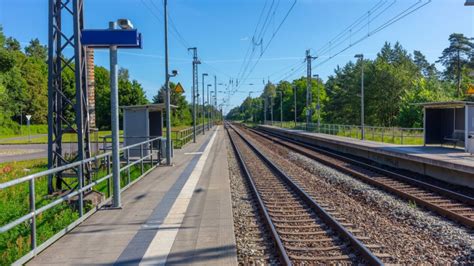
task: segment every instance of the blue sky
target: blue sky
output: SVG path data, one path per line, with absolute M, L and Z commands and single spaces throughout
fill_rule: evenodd
M 187 52 L 185 46 L 197 46 L 200 60 L 204 62 L 200 67 L 200 73 L 207 72 L 211 77 L 205 81 L 213 84 L 213 76 L 216 75 L 219 83 L 228 83 L 229 79 L 237 77 L 263 7 L 274 2 L 274 12 L 270 12 L 267 30 L 262 39 L 263 46 L 269 46 L 255 68 L 241 84 L 238 93 L 234 94 L 226 110 L 238 104 L 248 95 L 248 91 L 260 91 L 263 87 L 263 80 L 269 79 L 273 82 L 278 82 L 292 67 L 301 65 L 306 48 L 315 53 L 335 36 L 360 17 L 368 12 L 380 0 L 298 0 L 294 8 L 271 42 L 271 37 L 294 0 L 169 0 L 169 12 L 175 27 L 184 40 L 178 39 L 176 32 L 170 29 L 170 68 L 179 70 L 180 75 L 172 80 L 182 82 L 186 91 L 186 97 L 190 98 L 192 76 L 191 65 L 192 55 Z M 333 73 L 334 68 L 353 59 L 354 54 L 361 53 L 373 59 L 385 41 L 394 42 L 398 41 L 411 53 L 415 50 L 421 50 L 427 57 L 429 61 L 434 62 L 448 44 L 449 33 L 458 32 L 474 38 L 474 7 L 464 7 L 464 0 L 433 0 L 429 4 L 338 55 L 320 66 L 319 63 L 350 44 L 346 42 L 315 61 L 313 73 L 318 74 L 324 79 Z M 119 51 L 119 65 L 130 70 L 131 77 L 142 83 L 150 100 L 164 81 L 162 0 L 85 0 L 85 28 L 106 28 L 109 21 L 128 17 L 144 36 L 144 50 Z M 31 38 L 39 38 L 42 43 L 47 43 L 47 0 L 0 0 L 0 21 L 6 35 L 16 37 L 24 46 Z M 362 32 L 368 32 L 419 0 L 384 0 L 387 10 L 371 23 Z M 108 51 L 98 51 L 96 55 L 96 64 L 108 67 Z M 289 75 L 290 80 L 306 74 L 304 68 Z M 358 36 L 348 36 L 350 42 Z M 257 57 L 261 48 L 256 46 L 256 53 Z M 225 89 L 221 85 L 219 90 Z M 223 100 L 220 94 L 219 101 Z

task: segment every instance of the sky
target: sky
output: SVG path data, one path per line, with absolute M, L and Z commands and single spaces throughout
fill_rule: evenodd
M 421 50 L 430 62 L 436 61 L 448 44 L 448 37 L 452 32 L 462 33 L 469 37 L 474 37 L 474 7 L 464 7 L 464 0 L 263 0 L 169 0 L 168 6 L 170 21 L 169 44 L 170 69 L 179 70 L 179 75 L 170 80 L 183 85 L 187 99 L 191 101 L 192 79 L 192 54 L 187 51 L 187 47 L 197 47 L 199 59 L 203 63 L 199 67 L 199 90 L 201 90 L 201 73 L 208 73 L 205 82 L 214 86 L 214 75 L 217 79 L 218 91 L 225 91 L 230 79 L 239 80 L 239 86 L 225 107 L 224 112 L 239 104 L 253 91 L 255 96 L 259 94 L 268 80 L 276 84 L 283 78 L 290 80 L 306 75 L 306 68 L 302 65 L 307 48 L 318 58 L 313 61 L 313 74 L 317 74 L 324 80 L 334 73 L 334 68 L 346 64 L 358 53 L 363 53 L 366 58 L 374 58 L 384 42 L 399 43 L 412 54 L 414 50 Z M 127 17 L 143 35 L 143 50 L 119 50 L 119 66 L 129 69 L 131 78 L 139 81 L 143 86 L 147 96 L 150 101 L 164 82 L 164 33 L 162 0 L 84 0 L 84 13 L 85 29 L 106 29 L 109 21 Z M 48 0 L 0 0 L 0 22 L 6 35 L 18 39 L 22 45 L 27 45 L 31 39 L 37 38 L 46 45 L 48 38 Z M 376 33 L 372 32 L 411 6 L 425 5 Z M 108 50 L 96 51 L 96 64 L 109 68 Z M 243 61 L 248 51 L 254 51 L 250 61 Z M 344 42 L 337 42 L 334 38 L 341 32 Z M 360 18 L 359 24 L 349 30 L 343 31 Z M 218 93 L 218 100 L 221 104 L 225 98 L 223 93 Z M 65 28 L 70 25 L 66 17 Z

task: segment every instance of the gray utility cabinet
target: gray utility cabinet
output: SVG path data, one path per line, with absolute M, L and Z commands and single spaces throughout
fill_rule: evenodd
M 158 137 L 163 136 L 163 124 L 165 104 L 149 104 L 145 105 L 127 106 L 121 107 L 123 111 L 123 128 L 124 146 L 128 146 Z M 130 149 L 130 157 L 140 157 L 140 147 Z M 144 146 L 143 151 L 144 155 L 149 155 L 149 146 Z M 160 142 L 155 142 L 153 149 L 157 149 Z

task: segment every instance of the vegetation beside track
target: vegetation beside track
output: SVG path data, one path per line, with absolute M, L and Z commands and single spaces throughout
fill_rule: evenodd
M 63 229 L 74 221 L 80 217 L 77 209 L 74 205 L 64 202 L 37 216 L 37 245 L 41 244 Z M 29 222 L 25 222 L 4 233 L 0 233 L 0 265 L 9 265 L 26 254 L 30 251 L 30 227 Z M 0 225 L 2 226 L 29 213 L 29 186 L 27 182 L 0 191 Z M 43 171 L 47 169 L 47 159 L 32 160 L 7 163 L 0 163 L 0 183 L 2 183 L 22 177 L 26 175 Z M 49 203 L 58 198 L 58 196 L 48 196 L 47 191 L 47 176 L 36 179 L 35 184 L 35 194 L 36 200 L 35 205 L 37 209 Z M 106 198 L 110 197 L 107 182 L 103 182 L 93 187 L 93 190 L 102 193 Z M 140 164 L 131 167 L 130 177 L 131 181 L 137 179 L 141 173 Z M 93 174 L 93 180 L 96 180 L 106 175 L 106 170 L 102 167 L 99 171 Z M 121 173 L 121 187 L 125 186 L 129 175 L 125 171 Z M 66 180 L 71 187 L 76 186 L 76 178 L 71 178 Z M 86 213 L 94 207 L 86 201 L 84 205 Z M 147 162 L 144 166 L 145 172 L 152 167 Z

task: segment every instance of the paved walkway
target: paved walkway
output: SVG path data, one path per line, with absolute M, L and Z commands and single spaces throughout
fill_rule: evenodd
M 3 143 L 16 140 L 23 140 L 28 141 L 30 139 L 32 140 L 37 138 L 41 138 L 47 136 L 47 134 L 38 134 L 29 136 L 28 135 L 24 136 L 25 135 L 21 136 L 5 138 L 0 139 L 0 144 Z
M 0 163 L 6 162 L 10 162 L 35 159 L 47 158 L 47 144 L 2 144 L 0 147 Z
M 143 265 L 149 264 L 158 265 L 168 264 L 229 265 L 237 265 L 237 259 L 233 223 L 225 137 L 224 129 L 220 126 L 198 138 L 198 143 L 190 144 L 183 149 L 175 151 L 174 167 L 159 167 L 122 194 L 123 210 L 102 210 L 96 213 L 71 232 L 63 237 L 31 261 L 30 265 L 108 264 Z
M 430 164 L 444 166 L 449 169 L 460 170 L 470 173 L 474 173 L 474 155 L 471 155 L 463 150 L 448 147 L 413 145 L 404 145 L 394 144 L 363 140 L 333 135 L 308 132 L 302 130 L 284 129 L 278 127 L 266 126 L 267 127 L 293 134 L 300 135 L 323 140 L 326 142 L 342 144 L 346 146 L 351 146 L 356 147 L 359 149 L 382 153 Z
M 0 163 L 5 162 L 11 162 L 27 160 L 35 159 L 48 158 L 48 144 L 0 144 Z M 66 153 L 73 153 L 77 152 L 77 143 L 63 143 L 63 151 Z M 91 148 L 92 152 L 98 149 L 102 149 L 103 145 L 102 143 L 91 143 Z

